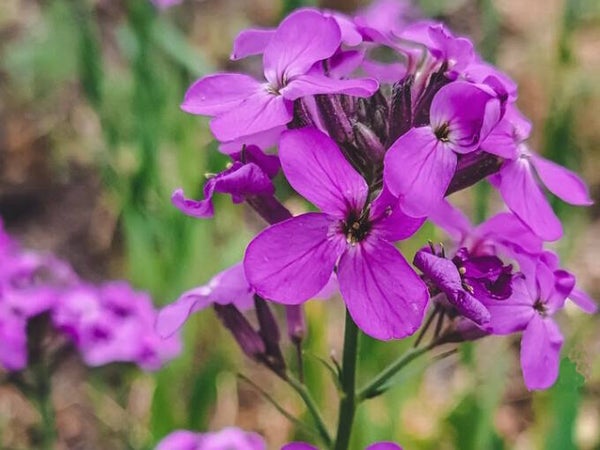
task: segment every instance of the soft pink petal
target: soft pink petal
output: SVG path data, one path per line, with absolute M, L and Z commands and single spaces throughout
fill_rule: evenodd
M 411 335 L 420 327 L 428 299 L 427 289 L 419 277 L 396 248 L 388 242 L 374 238 L 367 239 L 349 248 L 340 259 L 338 270 L 338 277 L 342 296 L 354 321 L 363 332 L 377 339 L 383 340 L 398 339 Z
M 262 54 L 272 38 L 275 34 L 275 29 L 247 29 L 240 32 L 234 41 L 232 54 L 231 54 L 230 59 L 235 60 L 241 59 L 249 56 Z
M 412 128 L 392 144 L 385 157 L 384 170 L 384 179 L 391 192 L 395 195 L 404 197 L 403 210 L 408 214 L 415 217 L 425 216 L 441 202 L 455 170 L 457 162 L 456 154 L 444 144 L 439 142 L 429 127 Z
M 263 61 L 265 77 L 275 86 L 282 87 L 290 80 L 295 77 L 306 73 L 317 62 L 332 56 L 339 47 L 341 42 L 341 32 L 339 26 L 333 18 L 327 17 L 315 10 L 304 9 L 291 14 L 282 21 L 264 52 Z
M 261 89 L 253 95 L 247 98 L 242 102 L 223 114 L 219 115 L 212 120 L 210 126 L 211 130 L 217 139 L 222 142 L 235 140 L 240 138 L 269 130 L 289 123 L 293 117 L 293 105 L 291 101 L 287 101 L 280 95 L 272 94 L 265 89 Z
M 286 87 L 280 91 L 286 99 L 293 100 L 306 96 L 318 94 L 344 94 L 353 96 L 364 97 L 370 96 L 377 90 L 379 86 L 377 81 L 371 78 L 353 79 L 336 79 L 328 77 L 324 75 L 312 74 L 298 76 L 288 83 Z
M 537 390 L 546 389 L 553 385 L 558 377 L 560 358 L 560 352 L 563 342 L 563 337 L 557 325 L 549 318 L 542 318 L 537 314 L 523 333 L 521 344 L 521 365 L 525 384 L 529 390 Z
M 213 116 L 228 111 L 234 108 L 247 98 L 251 96 L 261 89 L 261 84 L 253 78 L 247 75 L 231 73 L 222 73 L 204 77 L 196 81 L 186 92 L 181 108 L 187 113 Z
M 500 171 L 500 192 L 508 207 L 537 235 L 546 241 L 555 241 L 562 236 L 562 225 L 553 211 L 544 194 L 538 185 L 529 163 L 525 158 L 520 158 L 514 161 L 507 162 Z
M 312 128 L 304 128 L 297 130 L 291 130 L 284 133 L 280 141 L 279 154 L 282 167 L 288 181 L 296 191 L 325 212 L 344 219 L 349 211 L 361 212 L 367 198 L 368 188 L 364 179 L 356 172 L 345 158 L 333 140 L 319 130 Z
M 593 204 L 586 185 L 582 179 L 575 173 L 547 159 L 532 153 L 531 160 L 535 168 L 537 173 L 546 187 L 554 194 L 566 202 L 575 205 L 589 205 Z
M 261 232 L 247 247 L 244 259 L 245 274 L 248 281 L 258 294 L 267 299 L 286 304 L 296 304 L 301 303 L 315 296 L 328 282 L 336 262 L 346 245 L 344 237 L 337 232 L 338 221 L 334 220 L 329 216 L 319 213 L 307 213 L 273 225 Z
M 575 287 L 569 296 L 570 301 L 571 300 L 585 312 L 589 314 L 593 314 L 597 312 L 598 308 L 597 304 L 588 294 L 581 290 Z

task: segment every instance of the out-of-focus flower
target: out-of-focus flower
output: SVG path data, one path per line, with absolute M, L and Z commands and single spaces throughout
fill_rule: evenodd
M 161 440 L 154 450 L 266 450 L 266 444 L 262 437 L 253 432 L 248 432 L 235 427 L 228 427 L 216 432 L 196 433 L 185 430 L 180 430 L 173 432 Z
M 157 8 L 162 9 L 166 9 L 173 6 L 180 4 L 184 0 L 151 0 L 152 2 Z

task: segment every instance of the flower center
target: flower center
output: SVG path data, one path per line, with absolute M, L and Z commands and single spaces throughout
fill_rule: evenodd
M 436 138 L 442 142 L 448 142 L 449 140 L 449 125 L 448 123 L 444 123 L 439 127 L 435 130 L 435 134 Z
M 546 304 L 544 303 L 539 299 L 537 299 L 533 306 L 534 310 L 538 312 L 538 314 L 539 314 L 544 317 L 547 316 L 548 312 Z
M 368 219 L 368 215 L 364 214 L 358 215 L 352 212 L 343 224 L 343 231 L 349 244 L 354 245 L 367 237 L 371 228 L 371 224 Z

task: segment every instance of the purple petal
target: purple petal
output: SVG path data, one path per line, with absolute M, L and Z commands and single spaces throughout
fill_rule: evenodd
M 534 316 L 538 316 L 533 307 L 535 300 L 531 296 L 523 276 L 518 275 L 513 278 L 512 287 L 512 295 L 508 299 L 502 300 L 489 300 L 484 302 L 491 315 L 490 322 L 487 328 L 491 333 L 502 335 L 508 334 L 525 329 Z
M 307 74 L 298 76 L 288 83 L 286 87 L 281 90 L 281 93 L 286 99 L 293 100 L 306 96 L 320 94 L 343 94 L 360 97 L 369 97 L 377 90 L 379 86 L 377 81 L 371 78 L 353 79 L 335 79 L 324 75 L 316 74 Z
M 164 437 L 157 445 L 156 450 L 198 450 L 200 443 L 200 434 L 185 430 L 177 430 Z
M 253 303 L 253 293 L 245 277 L 242 263 L 238 263 L 214 276 L 208 283 L 185 292 L 173 303 L 164 307 L 159 313 L 156 322 L 157 332 L 163 337 L 168 337 L 172 335 L 181 327 L 191 314 L 205 308 L 214 302 L 222 305 L 231 304 L 242 310 L 249 309 Z
M 415 256 L 414 261 L 414 265 L 422 271 L 446 296 L 449 302 L 454 305 L 461 315 L 468 318 L 479 325 L 483 325 L 489 322 L 490 318 L 490 314 L 484 305 L 463 289 L 461 278 L 457 268 L 453 262 L 447 259 L 439 257 L 427 251 L 421 250 Z
M 531 321 L 523 333 L 521 344 L 521 365 L 525 384 L 529 390 L 537 390 L 546 389 L 553 385 L 558 376 L 560 357 L 560 352 L 563 342 L 563 337 L 558 327 L 555 322 L 548 318 L 545 319 L 537 315 Z
M 317 213 L 307 213 L 273 225 L 264 230 L 251 241 L 246 250 L 244 261 L 245 274 L 248 281 L 258 294 L 267 299 L 286 304 L 296 304 L 301 303 L 315 296 L 328 282 L 336 262 L 346 245 L 344 237 L 337 232 L 338 222 L 325 214 Z
M 554 213 L 542 191 L 536 181 L 530 165 L 526 158 L 519 159 L 505 163 L 499 174 L 500 180 L 500 192 L 508 207 L 537 235 L 545 241 L 553 241 L 559 239 L 562 235 L 562 225 Z
M 337 79 L 348 76 L 353 72 L 360 67 L 364 59 L 364 52 L 357 50 L 349 50 L 345 51 L 338 51 L 328 60 L 329 66 L 328 75 Z
M 254 163 L 271 179 L 277 175 L 281 166 L 278 156 L 266 154 L 257 145 L 247 145 L 242 151 L 231 155 L 234 160 L 247 164 L 248 163 Z
M 281 446 L 281 450 L 319 450 L 318 448 L 312 445 L 302 442 L 292 442 L 287 444 L 285 444 L 282 448 Z
M 467 216 L 459 209 L 455 207 L 447 200 L 443 200 L 429 214 L 428 219 L 436 225 L 444 230 L 451 237 L 456 241 L 460 242 L 468 235 L 472 233 L 473 227 Z
M 492 65 L 483 61 L 475 61 L 468 66 L 463 73 L 463 76 L 470 81 L 477 83 L 483 83 L 488 77 L 492 76 L 500 81 L 508 95 L 508 99 L 513 103 L 517 98 L 517 92 L 518 88 L 517 83 L 506 74 L 502 72 Z
M 219 147 L 219 151 L 225 154 L 232 154 L 239 153 L 244 146 L 256 146 L 262 149 L 268 149 L 274 147 L 278 144 L 281 133 L 287 129 L 287 127 L 283 125 L 271 129 L 241 137 L 231 141 L 220 143 Z
M 403 210 L 408 214 L 416 217 L 425 216 L 441 202 L 456 168 L 457 158 L 454 152 L 438 140 L 429 127 L 412 128 L 392 144 L 385 157 L 384 170 L 384 179 L 391 192 L 395 195 L 404 197 Z
M 530 254 L 537 255 L 541 253 L 543 244 L 542 240 L 536 235 L 520 220 L 513 213 L 507 212 L 497 214 L 484 222 L 477 227 L 473 234 L 479 238 L 497 243 L 515 252 L 519 253 L 526 252 Z
M 300 194 L 325 212 L 344 219 L 349 211 L 359 212 L 363 207 L 367 198 L 368 188 L 366 182 L 352 167 L 344 157 L 334 141 L 319 130 L 311 128 L 286 131 L 282 136 L 279 148 L 279 153 L 283 171 L 292 187 Z
M 242 31 L 241 31 L 235 39 L 233 45 L 233 51 L 229 58 L 232 60 L 237 60 L 254 55 L 262 54 L 272 38 L 275 34 L 275 29 L 247 29 Z
M 266 77 L 272 85 L 281 88 L 294 77 L 307 73 L 314 63 L 331 57 L 339 47 L 341 42 L 341 34 L 339 26 L 333 18 L 328 18 L 317 11 L 304 9 L 291 14 L 281 22 L 269 44 L 265 49 L 263 57 L 263 63 Z
M 2 311 L 2 318 L 0 322 L 0 337 L 2 344 L 0 347 L 0 366 L 9 371 L 18 371 L 24 369 L 27 365 L 27 343 L 26 320 L 20 317 L 13 317 L 8 311 Z
M 262 89 L 261 84 L 253 78 L 247 75 L 231 73 L 222 73 L 204 77 L 196 81 L 186 92 L 181 108 L 187 113 L 212 116 L 226 112 L 235 108 L 243 101 L 257 92 Z
M 575 287 L 570 294 L 569 299 L 571 300 L 585 312 L 589 314 L 593 314 L 598 311 L 598 307 L 596 303 L 588 294 L 581 290 Z
M 230 141 L 285 125 L 290 122 L 293 117 L 293 104 L 279 95 L 268 92 L 264 87 L 231 109 L 213 119 L 210 124 L 211 130 L 217 139 L 223 142 Z
M 575 205 L 589 205 L 593 204 L 586 185 L 582 179 L 575 173 L 547 159 L 532 153 L 531 156 L 531 161 L 543 183 L 551 192 L 566 202 Z
M 211 197 L 199 201 L 191 199 L 185 196 L 183 189 L 179 188 L 172 193 L 171 200 L 172 204 L 183 213 L 189 216 L 199 218 L 210 218 L 214 216 L 214 210 Z
M 406 215 L 402 210 L 402 200 L 392 195 L 385 185 L 378 197 L 371 203 L 370 215 L 370 219 L 372 223 L 372 232 L 377 233 L 382 239 L 393 242 L 405 239 L 411 236 L 421 227 L 426 218 L 416 218 Z
M 338 268 L 338 277 L 342 296 L 353 319 L 359 328 L 368 335 L 381 340 L 399 339 L 413 334 L 421 325 L 428 298 L 427 288 L 397 249 L 388 242 L 375 238 L 368 238 L 360 243 L 351 247 L 341 257 Z
M 362 43 L 362 35 L 358 31 L 356 26 L 351 18 L 343 14 L 336 11 L 328 10 L 324 12 L 325 17 L 326 16 L 332 17 L 337 23 L 340 29 L 342 42 L 351 47 L 357 46 Z
M 378 442 L 372 444 L 365 448 L 365 450 L 402 450 L 401 446 L 393 442 Z
M 484 140 L 501 118 L 501 105 L 492 89 L 484 85 L 477 85 L 463 81 L 456 81 L 441 88 L 433 99 L 430 111 L 431 125 L 434 130 L 448 126 L 448 145 L 452 150 L 463 153 L 474 151 L 482 140 Z
M 397 82 L 405 77 L 407 73 L 407 68 L 405 64 L 401 63 L 386 63 L 365 59 L 362 64 L 362 67 L 367 75 L 377 80 L 382 83 L 387 83 L 392 84 Z

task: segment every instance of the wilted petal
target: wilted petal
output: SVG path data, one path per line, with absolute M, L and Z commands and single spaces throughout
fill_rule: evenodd
M 320 94 L 343 94 L 360 97 L 366 97 L 370 96 L 378 89 L 379 85 L 377 81 L 371 78 L 353 79 L 336 79 L 320 74 L 308 74 L 297 76 L 282 89 L 281 93 L 286 99 L 293 100 L 306 96 Z
M 397 249 L 388 242 L 374 238 L 367 239 L 349 248 L 340 259 L 338 270 L 338 276 L 341 294 L 354 321 L 361 330 L 374 338 L 382 340 L 399 339 L 413 334 L 421 325 L 428 298 L 427 288 Z
M 593 204 L 586 185 L 582 179 L 575 173 L 551 161 L 533 153 L 531 155 L 531 161 L 535 168 L 537 173 L 546 187 L 554 194 L 566 202 L 575 205 L 589 205 Z
M 536 181 L 530 165 L 526 158 L 520 158 L 514 161 L 507 162 L 498 174 L 500 178 L 500 192 L 508 207 L 537 235 L 546 241 L 553 241 L 559 239 L 563 233 L 561 224 Z
M 247 75 L 232 73 L 222 73 L 204 77 L 196 81 L 186 92 L 181 108 L 187 113 L 213 116 L 228 111 L 236 107 L 247 98 L 251 96 L 261 89 L 261 84 L 253 78 Z
M 414 265 L 422 271 L 446 296 L 449 302 L 458 310 L 461 315 L 470 319 L 479 325 L 483 325 L 489 322 L 490 318 L 490 314 L 484 305 L 467 292 L 463 287 L 461 278 L 457 268 L 453 262 L 447 259 L 434 255 L 428 251 L 420 250 L 415 256 L 414 261 Z
M 356 172 L 345 158 L 333 140 L 320 131 L 314 128 L 305 128 L 285 132 L 282 136 L 279 148 L 279 154 L 283 171 L 292 187 L 300 194 L 325 212 L 344 219 L 350 211 L 359 212 L 363 207 L 367 198 L 368 188 L 364 179 Z
M 217 139 L 222 142 L 234 140 L 246 136 L 254 134 L 284 125 L 291 121 L 293 114 L 293 105 L 291 101 L 287 101 L 280 95 L 274 94 L 269 92 L 265 89 L 261 89 L 228 111 L 216 117 L 211 121 L 210 126 L 211 130 Z
M 247 29 L 240 32 L 234 41 L 232 54 L 230 55 L 230 59 L 235 60 L 241 59 L 253 55 L 262 54 L 272 38 L 275 34 L 275 29 Z
M 191 199 L 185 196 L 183 189 L 179 188 L 172 193 L 171 200 L 172 204 L 183 213 L 189 216 L 199 218 L 210 218 L 214 216 L 214 210 L 211 197 L 201 200 L 197 200 Z
M 315 10 L 304 9 L 291 14 L 282 21 L 264 52 L 263 61 L 265 76 L 274 86 L 283 87 L 286 82 L 299 75 L 307 73 L 314 63 L 332 56 L 339 47 L 341 42 L 341 34 L 339 26 L 333 18 L 327 17 Z
M 429 127 L 412 128 L 392 144 L 385 157 L 384 170 L 384 180 L 391 192 L 395 195 L 404 197 L 402 208 L 406 213 L 415 217 L 421 217 L 425 216 L 442 201 L 445 192 L 455 171 L 457 160 L 456 154 L 449 148 L 438 140 Z
M 546 389 L 553 385 L 558 376 L 560 359 L 560 352 L 563 342 L 563 337 L 558 327 L 555 322 L 548 318 L 543 318 L 537 315 L 531 320 L 523 333 L 521 344 L 521 365 L 525 384 L 529 390 L 537 390 Z
M 319 213 L 307 213 L 273 225 L 261 232 L 247 247 L 244 259 L 245 274 L 248 281 L 258 294 L 266 299 L 286 304 L 299 304 L 315 296 L 328 282 L 336 262 L 345 247 L 344 235 L 337 235 L 335 227 L 339 224 L 329 216 Z

